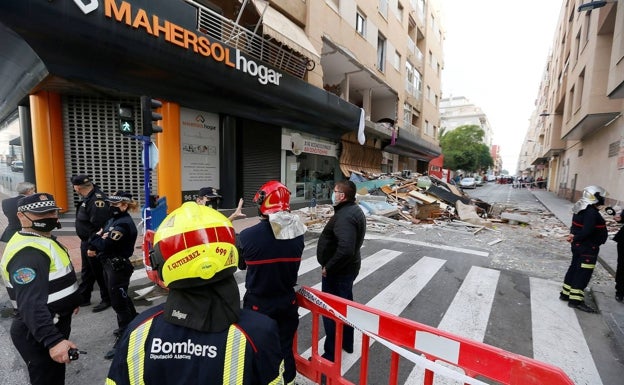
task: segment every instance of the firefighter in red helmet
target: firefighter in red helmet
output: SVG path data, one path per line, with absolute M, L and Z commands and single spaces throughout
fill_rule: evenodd
M 242 231 L 238 236 L 237 245 L 240 257 L 238 267 L 247 270 L 245 282 L 246 290 L 242 307 L 268 315 L 278 323 L 281 347 L 285 365 L 284 380 L 285 384 L 294 384 L 296 370 L 293 352 L 293 339 L 299 323 L 298 309 L 294 287 L 297 283 L 298 272 L 304 247 L 304 235 L 306 227 L 297 215 L 290 213 L 290 191 L 279 181 L 269 181 L 262 186 L 255 196 L 253 201 L 257 204 L 261 219 L 259 223 Z
M 237 268 L 238 252 L 235 246 L 235 234 L 231 222 L 217 210 L 188 201 L 166 217 L 154 235 L 150 252 L 151 266 L 158 274 L 158 281 L 170 289 L 165 303 L 150 309 L 137 316 L 128 327 L 118 346 L 106 383 L 112 385 L 141 383 L 162 385 L 186 383 L 203 384 L 227 383 L 235 377 L 240 384 L 282 384 L 283 363 L 278 342 L 278 331 L 274 320 L 256 312 L 241 309 L 238 286 L 233 275 Z

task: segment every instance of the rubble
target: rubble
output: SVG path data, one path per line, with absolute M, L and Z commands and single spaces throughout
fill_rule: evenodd
M 555 219 L 553 215 L 542 207 L 515 207 L 500 203 L 491 204 L 478 199 L 471 198 L 458 187 L 433 176 L 414 174 L 398 173 L 379 175 L 363 172 L 353 172 L 352 177 L 357 189 L 356 200 L 367 216 L 367 230 L 376 233 L 385 233 L 415 230 L 427 226 L 436 229 L 475 236 L 484 232 L 491 232 L 496 238 L 489 237 L 485 243 L 491 246 L 504 242 L 507 236 L 501 234 L 499 225 L 512 228 L 527 227 L 534 229 L 532 237 L 564 240 L 569 230 Z M 302 208 L 293 212 L 301 216 L 309 232 L 320 233 L 329 219 L 333 216 L 333 207 L 329 204 Z

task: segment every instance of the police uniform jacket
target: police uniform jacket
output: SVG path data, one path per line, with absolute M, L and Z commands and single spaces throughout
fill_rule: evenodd
M 105 194 L 101 192 L 97 186 L 94 186 L 93 190 L 84 198 L 77 208 L 75 226 L 77 235 L 84 241 L 88 241 L 90 236 L 101 229 L 110 217 L 109 206 L 105 199 L 106 198 Z
M 98 258 L 103 259 L 111 259 L 115 257 L 120 257 L 128 259 L 133 255 L 138 232 L 135 224 L 129 213 L 123 212 L 107 221 L 103 228 L 104 232 L 102 235 L 108 233 L 107 237 L 98 236 L 97 234 L 93 234 L 89 240 L 89 244 L 99 252 Z
M 78 287 L 77 280 L 70 258 L 65 249 L 55 239 L 17 233 L 7 245 L 0 265 L 2 274 L 10 299 L 18 310 L 18 315 L 15 322 L 23 322 L 36 340 L 48 349 L 66 337 L 55 327 L 55 317 L 71 317 L 72 311 L 80 305 L 81 298 L 77 291 Z
M 574 235 L 572 242 L 573 245 L 584 245 L 592 247 L 596 247 L 605 243 L 608 237 L 608 232 L 604 218 L 600 214 L 597 208 L 592 205 L 588 205 L 586 208 L 573 215 L 572 222 L 570 229 L 570 233 Z
M 340 202 L 334 209 L 336 214 L 328 221 L 319 238 L 317 246 L 317 259 L 320 265 L 325 267 L 328 275 L 345 275 L 352 274 L 357 275 L 360 269 L 361 261 L 360 249 L 363 243 L 366 230 L 366 219 L 364 214 L 357 204 L 352 201 Z
M 272 296 L 292 295 L 294 291 L 293 287 L 297 284 L 298 272 L 304 247 L 304 234 L 291 239 L 276 239 L 269 220 L 261 220 L 259 223 L 242 231 L 237 238 L 237 246 L 239 250 L 239 269 L 247 269 L 245 282 L 247 293 L 263 297 Z
M 163 313 L 164 305 L 159 305 L 144 312 L 135 318 L 120 341 L 106 381 L 107 385 L 143 384 L 147 385 L 192 384 L 229 384 L 252 385 L 283 384 L 282 374 L 283 368 L 277 327 L 274 321 L 266 316 L 249 310 L 241 310 L 239 321 L 220 333 L 208 333 L 172 324 L 164 320 Z

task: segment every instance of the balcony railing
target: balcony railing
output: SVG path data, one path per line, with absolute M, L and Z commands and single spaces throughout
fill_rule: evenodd
M 414 58 L 417 63 L 413 63 L 421 66 L 423 62 L 423 57 L 424 57 L 422 53 L 418 48 L 415 43 L 411 38 L 408 38 L 408 52 L 413 55 Z
M 212 38 L 238 49 L 247 55 L 253 58 L 269 64 L 294 76 L 303 79 L 308 71 L 310 63 L 314 63 L 311 59 L 291 50 L 284 48 L 277 44 L 258 35 L 236 23 L 193 1 L 187 1 L 198 9 L 198 30 Z

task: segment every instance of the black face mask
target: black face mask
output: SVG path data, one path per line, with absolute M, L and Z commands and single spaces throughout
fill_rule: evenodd
M 61 225 L 57 218 L 46 218 L 35 220 L 30 218 L 24 214 L 32 223 L 31 228 L 38 231 L 43 232 L 50 232 L 56 228 L 60 229 Z
M 212 208 L 216 210 L 217 210 L 217 205 L 218 207 L 217 200 L 207 200 L 204 205 Z
M 124 212 L 118 207 L 112 206 L 110 206 L 109 209 L 110 214 L 114 217 L 119 215 Z

